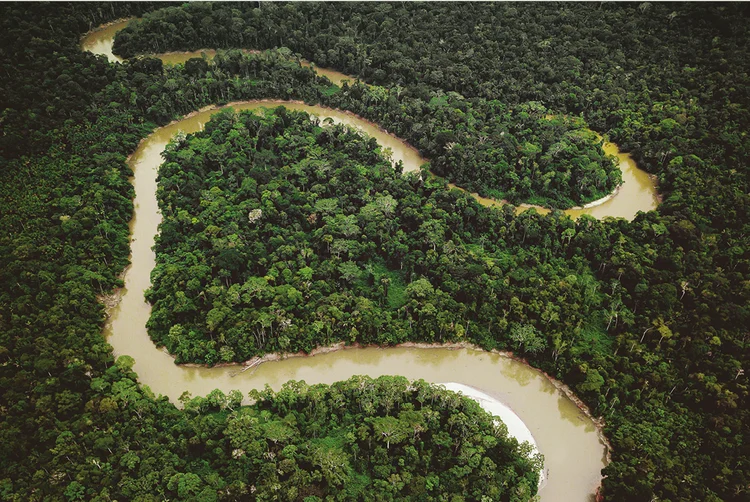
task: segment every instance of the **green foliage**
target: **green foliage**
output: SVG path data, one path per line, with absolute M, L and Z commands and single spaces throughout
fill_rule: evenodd
M 239 467 L 247 478 L 255 480 L 255 496 L 261 499 L 271 494 L 306 500 L 323 492 L 333 498 L 376 500 L 384 498 L 418 497 L 428 491 L 431 497 L 441 499 L 454 492 L 480 499 L 482 494 L 491 493 L 493 500 L 526 500 L 536 492 L 539 465 L 518 442 L 507 436 L 506 428 L 495 426 L 492 418 L 473 401 L 420 381 L 410 383 L 402 377 L 355 377 L 332 385 L 309 386 L 301 382 L 287 382 L 278 393 L 267 392 L 253 406 L 236 411 L 229 416 L 226 431 L 233 460 L 228 466 L 231 474 Z M 453 435 L 448 431 L 465 427 Z
M 526 354 L 533 363 L 565 380 L 606 422 L 614 458 L 605 471 L 603 497 L 612 500 L 745 500 L 749 483 L 746 454 L 749 268 L 748 136 L 748 11 L 740 4 L 493 4 L 411 3 L 191 4 L 161 10 L 116 41 L 124 52 L 206 47 L 289 47 L 318 64 L 357 74 L 376 87 L 355 84 L 339 90 L 292 61 L 288 50 L 249 56 L 230 50 L 213 61 L 166 67 L 150 57 L 116 66 L 78 49 L 79 35 L 103 22 L 164 6 L 118 3 L 1 5 L 3 78 L 0 84 L 0 285 L 0 497 L 13 500 L 178 498 L 180 489 L 194 499 L 249 498 L 254 483 L 230 462 L 261 458 L 269 447 L 246 428 L 247 455 L 237 459 L 223 428 L 238 401 L 212 394 L 182 412 L 140 388 L 129 364 L 117 364 L 101 333 L 103 311 L 96 298 L 122 284 L 118 276 L 126 265 L 133 192 L 125 159 L 152 127 L 211 103 L 266 97 L 302 99 L 354 110 L 414 144 L 432 161 L 435 171 L 470 188 L 499 197 L 567 206 L 606 192 L 617 183 L 616 172 L 576 116 L 616 141 L 657 177 L 664 204 L 632 221 L 580 219 L 484 210 L 433 181 L 392 181 L 399 228 L 384 228 L 394 245 L 372 259 L 368 277 L 347 287 L 377 289 L 373 277 L 391 276 L 387 294 L 375 303 L 400 330 L 366 338 L 378 342 L 469 338 L 488 348 L 517 346 L 509 336 L 515 326 L 531 326 L 546 339 L 546 349 Z M 396 458 L 421 460 L 414 451 L 374 440 L 371 452 L 379 469 L 349 473 L 351 493 L 409 488 L 414 499 L 440 493 L 469 493 L 455 470 L 427 472 L 405 481 Z M 268 261 L 268 274 L 249 279 L 250 298 L 294 308 L 304 290 L 293 284 L 340 272 L 298 265 L 299 279 Z M 203 231 L 217 263 L 194 268 L 199 289 L 218 278 L 218 290 L 244 268 L 232 249 L 226 222 Z M 309 346 L 353 337 L 339 324 L 328 334 L 329 320 L 342 318 L 361 333 L 378 320 L 357 318 L 374 300 L 364 296 L 329 306 L 313 329 Z M 258 181 L 250 175 L 219 193 L 194 194 L 215 211 L 238 193 L 273 210 L 286 192 L 257 192 Z M 251 465 L 269 483 L 281 476 L 321 487 L 326 478 L 289 462 L 265 469 Z M 175 337 L 220 338 L 232 304 L 210 304 L 212 330 L 194 335 L 181 325 L 169 326 Z M 178 316 L 198 312 L 186 285 L 173 296 Z M 339 235 L 321 234 L 319 256 L 330 256 L 335 239 L 362 245 L 357 235 Z M 379 227 L 375 201 L 361 201 L 358 216 L 375 218 L 358 228 Z M 437 434 L 424 447 L 451 450 L 451 435 Z M 214 362 L 243 358 L 227 345 L 215 350 Z M 325 493 L 292 493 L 289 498 L 322 500 Z M 274 323 L 267 312 L 257 312 L 259 327 Z M 532 480 L 518 480 L 518 493 L 535 486 Z M 250 211 L 230 217 L 250 225 Z M 349 244 L 334 249 L 349 261 Z M 356 139 L 355 153 L 373 152 Z M 284 462 L 298 454 L 286 444 Z M 342 479 L 334 461 L 330 480 Z M 482 464 L 490 475 L 497 472 L 489 461 Z M 332 210 L 353 215 L 348 205 Z
M 602 298 L 588 290 L 593 277 L 583 264 L 557 255 L 544 265 L 527 264 L 525 246 L 532 244 L 543 220 L 532 217 L 520 225 L 480 206 L 462 192 L 446 192 L 440 183 L 426 187 L 417 176 L 401 176 L 378 153 L 372 141 L 342 127 L 320 124 L 305 114 L 280 109 L 264 114 L 224 112 L 213 117 L 204 130 L 170 145 L 160 170 L 158 196 L 163 219 L 156 244 L 157 260 L 148 297 L 154 306 L 149 324 L 151 336 L 177 356 L 178 362 L 218 363 L 231 356 L 238 362 L 269 352 L 309 350 L 338 341 L 388 344 L 407 340 L 448 341 L 468 339 L 495 347 L 512 341 L 529 354 L 540 354 L 548 345 L 546 332 L 557 332 L 572 345 L 579 326 L 588 326 L 586 318 L 603 319 Z M 523 234 L 523 238 L 491 241 L 495 227 Z M 554 306 L 554 298 L 567 297 L 570 305 Z
M 406 298 L 405 294 L 406 288 L 401 274 L 394 270 L 390 270 L 382 263 L 375 262 L 372 266 L 372 272 L 375 284 L 381 284 L 385 292 L 389 309 L 397 310 L 406 303 Z
M 511 340 L 518 343 L 518 347 L 522 347 L 524 351 L 531 353 L 536 353 L 542 350 L 546 347 L 546 342 L 541 333 L 536 330 L 533 325 L 525 324 L 523 325 L 517 325 L 511 328 L 510 336 Z
M 331 87 L 317 90 L 317 99 L 335 107 L 348 110 L 374 121 L 408 141 L 429 158 L 434 172 L 468 189 L 515 203 L 529 202 L 564 208 L 584 204 L 609 194 L 621 181 L 620 171 L 614 161 L 603 153 L 600 140 L 586 128 L 582 120 L 564 116 L 553 116 L 540 100 L 530 100 L 509 108 L 508 101 L 489 98 L 487 93 L 462 95 L 455 92 L 444 93 L 444 83 L 428 90 L 423 87 L 401 93 L 391 80 L 382 87 L 361 84 L 345 85 L 340 92 L 331 92 Z M 285 44 L 318 61 L 322 53 L 309 44 L 310 40 L 297 40 L 295 28 L 277 26 L 273 7 L 266 9 L 264 17 L 251 10 L 231 13 L 242 17 L 243 22 L 221 29 L 222 35 L 205 31 L 204 25 L 216 22 L 211 13 L 226 16 L 219 6 L 194 4 L 178 9 L 164 9 L 121 31 L 116 38 L 114 50 L 124 56 L 206 46 L 229 49 L 243 46 L 241 40 L 254 39 L 253 48 L 273 48 Z M 227 53 L 228 61 L 235 59 L 231 64 L 218 63 L 222 70 L 236 73 L 236 54 Z M 184 30 L 163 31 L 164 21 L 183 23 Z M 291 36 L 280 43 L 276 34 L 279 29 L 286 30 Z M 332 66 L 341 66 L 330 54 L 321 59 Z M 315 27 L 315 33 L 325 32 L 328 27 Z M 185 26 L 184 12 L 191 13 Z M 330 13 L 338 18 L 341 12 Z M 412 53 L 414 48 L 402 48 Z

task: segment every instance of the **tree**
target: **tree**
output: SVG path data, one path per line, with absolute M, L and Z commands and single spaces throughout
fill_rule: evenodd
M 361 272 L 359 268 L 355 262 L 351 261 L 347 261 L 339 264 L 338 269 L 343 280 L 349 283 L 354 283 L 360 276 Z
M 327 482 L 331 485 L 336 486 L 344 484 L 349 478 L 350 465 L 348 455 L 341 449 L 335 446 L 322 443 L 314 447 L 312 456 L 314 465 L 319 466 Z
M 519 348 L 523 347 L 523 351 L 535 354 L 545 349 L 547 345 L 546 341 L 542 334 L 536 330 L 535 326 L 528 324 L 517 324 L 511 328 L 510 336 L 512 341 L 517 342 Z
M 381 441 L 386 443 L 387 449 L 390 449 L 391 443 L 398 444 L 405 440 L 408 436 L 409 430 L 409 426 L 395 417 L 388 416 L 384 417 L 379 417 L 372 420 L 373 432 L 376 437 Z

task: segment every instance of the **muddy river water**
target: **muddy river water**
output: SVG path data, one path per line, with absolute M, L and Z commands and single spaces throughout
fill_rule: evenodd
M 141 143 L 128 161 L 134 172 L 135 208 L 131 224 L 131 266 L 126 270 L 119 304 L 111 310 L 106 333 L 116 355 L 132 355 L 140 382 L 175 402 L 184 391 L 203 396 L 214 389 L 247 391 L 268 385 L 277 390 L 287 380 L 305 380 L 308 384 L 333 382 L 361 374 L 375 376 L 396 374 L 437 383 L 452 382 L 476 390 L 512 410 L 532 436 L 545 458 L 546 482 L 539 495 L 543 501 L 591 501 L 601 478 L 600 470 L 606 465 L 606 449 L 593 422 L 542 373 L 508 357 L 469 348 L 363 348 L 340 350 L 308 357 L 292 357 L 262 364 L 245 371 L 238 365 L 209 368 L 174 365 L 174 359 L 150 340 L 145 326 L 150 314 L 150 306 L 144 301 L 144 292 L 150 285 L 150 274 L 155 265 L 154 240 L 161 218 L 156 199 L 156 178 L 163 148 L 178 131 L 189 133 L 200 130 L 219 107 L 197 112 L 155 131 Z M 281 101 L 264 100 L 232 104 L 235 110 L 269 108 L 281 105 L 359 128 L 391 150 L 394 161 L 402 160 L 405 171 L 417 169 L 424 161 L 414 148 L 359 117 L 328 108 Z M 638 169 L 628 155 L 619 153 L 613 144 L 604 147 L 620 158 L 626 184 L 611 199 L 593 208 L 581 210 L 597 217 L 608 215 L 632 218 L 636 211 L 652 209 L 656 204 L 656 193 L 646 173 Z M 113 35 L 126 24 L 121 22 L 91 33 L 82 41 L 82 48 L 118 60 L 111 52 Z M 181 62 L 197 54 L 169 55 L 165 62 Z M 635 173 L 635 183 L 627 174 L 630 170 Z M 643 189 L 647 179 L 650 190 Z M 496 203 L 479 198 L 485 204 Z M 627 191 L 630 185 L 636 192 Z

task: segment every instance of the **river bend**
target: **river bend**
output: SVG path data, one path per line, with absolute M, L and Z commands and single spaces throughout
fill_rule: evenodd
M 171 355 L 153 345 L 145 327 L 150 314 L 150 306 L 144 301 L 144 291 L 150 287 L 150 273 L 155 266 L 154 239 L 161 219 L 156 198 L 156 180 L 162 152 L 170 139 L 179 131 L 190 133 L 200 130 L 218 108 L 214 107 L 190 115 L 174 123 L 156 130 L 141 143 L 128 162 L 134 173 L 132 181 L 135 188 L 134 213 L 131 223 L 131 266 L 126 270 L 119 304 L 112 309 L 105 331 L 116 355 L 131 355 L 140 382 L 175 402 L 185 390 L 195 395 L 205 395 L 213 389 L 229 390 L 238 389 L 245 394 L 251 389 L 261 389 L 267 384 L 277 390 L 287 380 L 304 380 L 309 384 L 324 383 L 328 384 L 362 374 L 373 377 L 396 374 L 432 382 L 456 382 L 460 389 L 474 388 L 485 402 L 489 398 L 503 405 L 518 417 L 545 457 L 546 487 L 540 493 L 541 501 L 590 501 L 600 482 L 600 471 L 606 464 L 606 449 L 593 422 L 542 373 L 507 357 L 474 349 L 420 348 L 371 348 L 342 350 L 312 357 L 298 357 L 268 362 L 246 371 L 237 365 L 210 368 L 175 365 Z M 394 161 L 402 160 L 405 171 L 417 169 L 424 161 L 413 148 L 374 125 L 354 115 L 321 107 L 273 100 L 264 100 L 233 104 L 235 110 L 252 109 L 282 105 L 355 127 L 376 138 L 379 144 L 391 149 Z M 82 42 L 82 48 L 116 59 L 110 52 L 113 34 L 124 26 L 122 22 L 91 33 Z M 169 55 L 165 62 L 180 62 L 198 54 Z M 629 182 L 609 202 L 596 207 L 601 209 L 624 194 Z

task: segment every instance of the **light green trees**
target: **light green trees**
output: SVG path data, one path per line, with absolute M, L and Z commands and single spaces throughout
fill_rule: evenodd
M 544 337 L 532 324 L 517 324 L 511 328 L 510 335 L 511 340 L 517 343 L 517 347 L 521 348 L 525 351 L 533 354 L 541 351 L 545 349 L 547 345 L 546 339 Z

